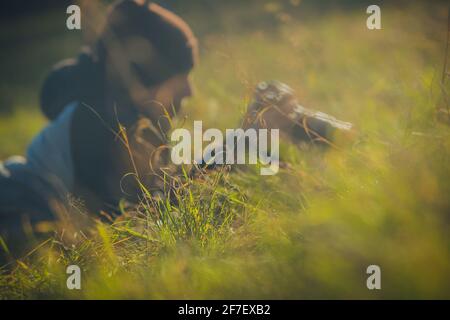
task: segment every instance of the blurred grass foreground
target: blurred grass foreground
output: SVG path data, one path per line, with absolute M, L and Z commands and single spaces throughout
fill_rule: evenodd
M 326 298 L 413 299 L 450 298 L 450 250 L 449 233 L 450 211 L 450 125 L 437 120 L 435 111 L 446 102 L 440 82 L 444 57 L 448 10 L 444 2 L 402 2 L 382 5 L 382 30 L 369 31 L 366 27 L 366 5 L 328 6 L 293 1 L 232 1 L 226 4 L 213 1 L 171 2 L 175 11 L 185 17 L 199 37 L 201 48 L 201 61 L 194 73 L 195 95 L 184 108 L 188 123 L 200 119 L 209 127 L 234 128 L 241 117 L 258 80 L 278 79 L 294 87 L 305 106 L 318 109 L 354 123 L 360 132 L 359 141 L 340 150 L 324 150 L 282 142 L 281 157 L 291 165 L 273 177 L 261 176 L 251 167 L 230 172 L 220 171 L 190 183 L 179 190 L 177 206 L 164 202 L 142 205 L 135 209 L 125 208 L 123 216 L 109 223 L 93 222 L 87 230 L 77 228 L 76 220 L 85 215 L 80 208 L 70 219 L 73 223 L 42 241 L 27 255 L 0 269 L 0 298 L 151 298 L 238 298 L 293 299 Z M 76 54 L 82 35 L 64 30 L 65 12 L 50 11 L 3 22 L 0 30 L 2 75 L 0 82 L 0 157 L 22 153 L 32 137 L 45 123 L 38 110 L 37 96 L 40 82 L 53 62 Z M 78 264 L 82 271 L 82 290 L 68 290 L 66 286 L 66 266 Z M 380 265 L 382 274 L 381 290 L 368 290 L 366 268 L 371 264 Z M 8 244 L 2 243 L 0 250 L 8 250 Z

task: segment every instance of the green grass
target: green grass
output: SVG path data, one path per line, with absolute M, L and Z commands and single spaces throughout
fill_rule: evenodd
M 80 214 L 75 212 L 64 233 L 58 233 L 0 275 L 0 298 L 274 298 L 400 298 L 450 298 L 450 244 L 449 240 L 450 184 L 450 127 L 436 120 L 435 109 L 442 104 L 439 82 L 443 59 L 447 9 L 439 3 L 382 8 L 383 31 L 368 31 L 365 27 L 365 8 L 342 11 L 335 10 L 298 19 L 292 14 L 300 11 L 283 2 L 283 6 L 224 7 L 211 32 L 201 10 L 186 11 L 186 16 L 201 37 L 202 58 L 193 76 L 197 93 L 184 108 L 188 123 L 201 118 L 207 126 L 227 128 L 237 125 L 251 96 L 254 85 L 260 80 L 276 78 L 294 87 L 304 104 L 353 122 L 359 131 L 358 141 L 339 150 L 322 151 L 311 147 L 299 147 L 282 140 L 282 158 L 292 165 L 273 176 L 260 176 L 256 168 L 240 168 L 231 172 L 219 171 L 197 180 L 188 180 L 178 188 L 178 204 L 145 201 L 137 208 L 123 208 L 124 216 L 111 223 L 92 222 L 90 227 L 80 231 L 76 224 Z M 20 109 L 0 120 L 0 156 L 23 150 L 28 140 L 44 122 L 40 116 Z M 82 269 L 82 291 L 67 291 L 65 268 L 70 264 L 78 264 Z M 366 287 L 366 266 L 378 264 L 382 271 L 382 291 L 369 291 Z

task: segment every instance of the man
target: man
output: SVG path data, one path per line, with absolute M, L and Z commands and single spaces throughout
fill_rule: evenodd
M 20 234 L 25 220 L 32 227 L 41 221 L 52 220 L 69 209 L 68 196 L 81 200 L 87 212 L 112 211 L 118 207 L 120 199 L 126 198 L 132 202 L 137 202 L 141 193 L 141 183 L 152 192 L 164 188 L 163 171 L 172 169 L 168 156 L 166 135 L 170 129 L 170 123 L 180 108 L 183 100 L 193 94 L 188 75 L 196 63 L 198 52 L 197 41 L 191 29 L 179 16 L 155 4 L 136 0 L 132 1 L 120 1 L 111 6 L 102 32 L 93 46 L 83 50 L 77 59 L 68 60 L 56 65 L 45 82 L 41 94 L 41 108 L 51 122 L 35 138 L 28 148 L 26 160 L 11 159 L 0 165 L 0 233 L 7 241 Z M 258 127 L 262 125 L 289 131 L 300 128 L 304 139 L 316 140 L 326 134 L 328 126 L 334 127 L 332 118 L 327 119 L 301 110 L 289 88 L 274 82 L 258 87 L 256 99 L 243 123 L 244 127 Z M 271 100 L 271 91 L 281 95 L 278 100 Z M 304 123 L 305 115 L 311 119 Z

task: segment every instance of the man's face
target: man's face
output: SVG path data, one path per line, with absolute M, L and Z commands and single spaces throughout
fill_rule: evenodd
M 107 58 L 107 77 L 113 94 L 128 98 L 135 108 L 143 115 L 157 121 L 162 117 L 173 116 L 180 110 L 183 99 L 192 95 L 192 89 L 189 78 L 189 72 L 177 74 L 156 85 L 146 85 L 144 79 L 147 72 L 150 76 L 154 71 L 151 67 L 151 60 L 154 54 L 151 44 L 146 40 L 140 37 L 131 37 L 121 42 L 109 42 L 109 54 Z

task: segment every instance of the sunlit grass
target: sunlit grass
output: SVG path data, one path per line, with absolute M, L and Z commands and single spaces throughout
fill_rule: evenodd
M 25 147 L 32 139 L 35 134 L 37 134 L 46 122 L 43 115 L 40 113 L 38 108 L 31 110 L 28 108 L 19 107 L 10 114 L 0 115 L 0 156 L 2 160 L 9 156 L 13 155 L 24 154 Z
M 353 122 L 359 131 L 357 141 L 338 150 L 321 150 L 311 147 L 297 147 L 283 140 L 281 158 L 291 164 L 273 177 L 260 176 L 255 168 L 238 169 L 231 172 L 218 171 L 198 180 L 187 179 L 178 189 L 177 204 L 146 199 L 137 209 L 123 208 L 124 216 L 111 223 L 92 222 L 91 226 L 82 232 L 76 228 L 57 234 L 31 255 L 9 266 L 12 270 L 0 275 L 0 298 L 58 297 L 79 298 L 440 298 L 450 298 L 449 202 L 450 186 L 450 127 L 435 120 L 434 111 L 441 99 L 438 81 L 442 65 L 446 22 L 444 9 L 436 4 L 425 9 L 420 6 L 383 9 L 383 31 L 367 32 L 363 11 L 331 12 L 313 19 L 298 20 L 293 17 L 264 30 L 245 29 L 237 34 L 232 23 L 214 23 L 228 25 L 221 34 L 202 30 L 202 60 L 194 74 L 197 95 L 184 107 L 188 122 L 201 119 L 209 126 L 229 128 L 237 125 L 251 96 L 254 85 L 261 79 L 275 78 L 289 83 L 297 92 L 305 106 L 316 108 Z M 19 151 L 41 123 L 29 114 L 18 112 L 14 117 L 1 119 L 0 156 Z M 65 269 L 68 264 L 79 264 L 83 271 L 82 291 L 67 291 Z M 366 267 L 373 263 L 382 268 L 382 291 L 369 291 L 366 287 Z M 234 22 L 232 12 L 223 11 L 224 20 Z M 270 6 L 261 8 L 267 14 L 281 10 Z M 18 123 L 30 124 L 21 130 Z

